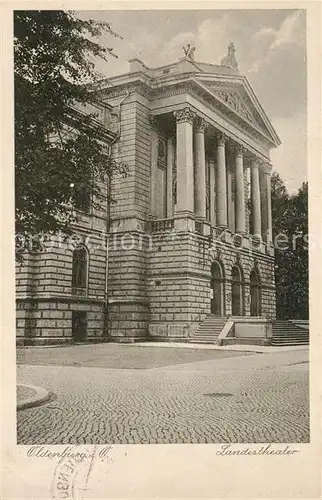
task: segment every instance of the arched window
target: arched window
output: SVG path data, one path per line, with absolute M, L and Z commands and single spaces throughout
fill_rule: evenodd
M 223 268 L 220 262 L 214 261 L 211 266 L 211 313 L 219 316 L 224 315 L 224 273 Z
M 235 265 L 232 269 L 231 275 L 232 281 L 232 316 L 239 316 L 243 315 L 243 277 L 242 272 L 239 266 Z
M 72 279 L 72 288 L 85 289 L 87 288 L 88 259 L 88 255 L 87 251 L 85 247 L 79 247 L 74 250 L 73 255 Z
M 259 316 L 261 313 L 261 287 L 260 278 L 259 274 L 257 270 L 253 268 L 250 274 L 250 312 L 251 316 Z

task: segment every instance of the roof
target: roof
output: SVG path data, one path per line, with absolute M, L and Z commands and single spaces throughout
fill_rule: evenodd
M 220 64 L 213 64 L 197 61 L 187 55 L 170 64 L 154 68 L 150 68 L 138 58 L 129 60 L 129 72 L 99 82 L 100 89 L 110 90 L 137 82 L 141 83 L 151 90 L 166 88 L 186 82 L 191 82 L 199 87 L 199 92 L 208 93 L 209 99 L 216 99 L 220 106 L 226 106 L 228 112 L 233 113 L 243 119 L 247 125 L 255 127 L 258 132 L 263 134 L 273 147 L 278 146 L 281 142 L 267 115 L 263 109 L 257 97 L 246 76 L 240 74 L 237 63 L 234 57 L 233 45 L 230 45 L 230 51 Z

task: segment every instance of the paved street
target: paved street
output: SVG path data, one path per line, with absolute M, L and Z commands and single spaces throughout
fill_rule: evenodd
M 100 345 L 53 348 L 18 349 L 18 382 L 40 386 L 55 393 L 54 399 L 41 406 L 24 410 L 18 412 L 18 444 L 25 444 L 186 443 L 198 443 L 225 442 L 233 443 L 294 442 L 309 442 L 309 432 L 308 349 L 261 354 L 222 350 L 174 348 L 127 345 L 104 344 Z

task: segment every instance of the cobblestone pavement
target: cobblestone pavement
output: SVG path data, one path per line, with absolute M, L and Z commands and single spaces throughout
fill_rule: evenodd
M 135 443 L 222 443 L 309 442 L 309 432 L 308 351 L 301 351 L 229 357 L 211 356 L 206 360 L 188 361 L 165 366 L 169 353 L 168 347 L 153 354 L 156 368 L 142 369 L 123 369 L 121 353 L 119 357 L 119 369 L 88 366 L 52 366 L 18 365 L 18 380 L 43 387 L 54 392 L 57 398 L 44 405 L 18 412 L 17 444 L 72 444 Z M 49 357 L 53 360 L 58 349 L 38 349 Z M 126 360 L 134 346 L 119 346 Z M 77 346 L 70 351 L 71 359 L 78 359 Z M 152 348 L 144 348 L 146 357 Z

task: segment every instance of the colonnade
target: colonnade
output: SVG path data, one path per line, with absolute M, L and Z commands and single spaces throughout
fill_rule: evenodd
M 197 116 L 189 106 L 174 112 L 176 123 L 176 158 L 177 180 L 177 201 L 174 214 L 194 214 L 200 220 L 206 219 L 206 167 L 205 144 L 205 132 L 207 125 L 204 119 Z M 257 157 L 248 155 L 248 167 L 250 168 L 251 190 L 251 208 L 252 234 L 262 238 L 269 245 L 272 241 L 271 190 L 270 165 L 264 163 Z M 216 136 L 216 143 L 213 160 L 210 160 L 210 184 L 215 177 L 215 200 L 210 200 L 210 220 L 212 224 L 222 228 L 228 228 L 227 177 L 227 163 L 226 159 L 227 137 L 219 132 Z M 232 149 L 235 184 L 235 233 L 246 234 L 246 229 L 245 176 L 245 158 L 246 148 L 236 143 Z

